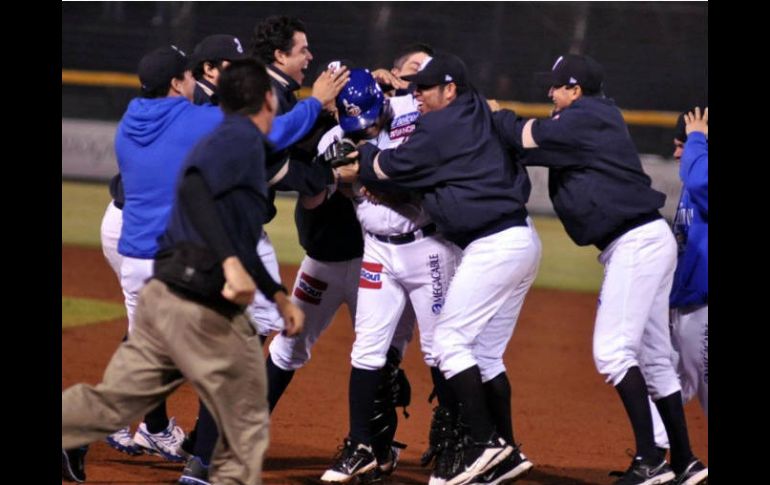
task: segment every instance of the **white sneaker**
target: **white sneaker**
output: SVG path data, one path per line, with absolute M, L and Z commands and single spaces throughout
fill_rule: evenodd
M 121 452 L 134 456 L 143 454 L 143 451 L 136 446 L 133 440 L 132 435 L 130 432 L 130 427 L 127 426 L 106 437 L 106 441 L 111 447 Z
M 141 423 L 133 437 L 134 444 L 146 453 L 158 455 L 170 461 L 180 462 L 185 461 L 190 455 L 183 450 L 181 446 L 186 434 L 180 427 L 176 426 L 175 420 L 172 416 L 166 429 L 158 433 L 153 434 L 148 431 L 144 422 Z

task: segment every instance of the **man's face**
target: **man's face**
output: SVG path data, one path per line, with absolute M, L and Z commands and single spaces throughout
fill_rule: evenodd
M 218 80 L 221 75 L 222 71 L 230 65 L 230 61 L 226 60 L 222 60 L 220 65 L 216 65 L 206 62 L 204 65 L 204 78 L 211 82 L 214 86 L 218 86 Z
M 186 70 L 184 74 L 184 79 L 182 82 L 179 90 L 181 95 L 185 97 L 192 102 L 194 98 L 194 93 L 196 82 L 191 70 Z
M 441 110 L 450 104 L 451 100 L 446 95 L 445 85 L 437 85 L 428 87 L 418 85 L 415 91 L 414 95 L 419 104 L 418 109 L 422 115 L 423 114 Z
M 674 148 L 673 156 L 678 162 L 679 160 L 680 162 L 683 151 L 684 146 L 684 142 L 681 141 L 675 138 L 674 140 L 673 138 Z
M 420 67 L 425 60 L 429 55 L 423 52 L 417 52 L 410 55 L 404 62 L 400 69 L 396 70 L 399 72 L 394 72 L 395 75 L 399 77 L 415 74 L 418 72 Z
M 286 74 L 293 79 L 300 85 L 304 78 L 304 71 L 308 66 L 313 57 L 309 49 L 307 38 L 305 33 L 296 31 L 293 36 L 293 44 L 289 53 L 284 52 L 277 61 L 278 67 Z
M 570 106 L 575 100 L 579 98 L 578 90 L 577 86 L 572 86 L 565 85 L 561 86 L 552 86 L 549 90 L 548 96 L 552 100 L 554 107 L 554 113 L 559 112 Z

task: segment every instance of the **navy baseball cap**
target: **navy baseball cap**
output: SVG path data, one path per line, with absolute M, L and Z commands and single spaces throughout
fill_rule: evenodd
M 595 93 L 601 91 L 604 77 L 604 69 L 598 62 L 588 56 L 573 54 L 568 54 L 559 57 L 554 64 L 551 71 L 542 73 L 537 73 L 536 77 L 540 83 L 545 86 L 552 86 L 557 87 L 566 85 L 571 86 L 580 85 L 586 93 Z
M 467 69 L 464 62 L 458 57 L 452 54 L 445 52 L 435 52 L 433 56 L 427 57 L 421 66 L 419 71 L 412 75 L 402 76 L 403 79 L 412 83 L 418 86 L 433 86 L 453 82 L 459 87 L 464 87 L 468 86 L 468 78 Z
M 675 139 L 676 139 L 684 143 L 687 140 L 686 125 L 684 117 L 687 112 L 683 112 L 678 116 L 676 124 L 675 133 Z
M 245 52 L 241 42 L 237 37 L 226 34 L 214 34 L 206 37 L 197 44 L 190 57 L 190 66 L 194 67 L 205 61 L 217 60 L 221 59 L 231 61 L 245 59 L 249 57 Z
M 142 90 L 148 92 L 169 85 L 172 79 L 181 75 L 188 69 L 188 60 L 184 52 L 174 45 L 159 48 L 145 55 L 140 61 L 137 70 L 141 85 Z

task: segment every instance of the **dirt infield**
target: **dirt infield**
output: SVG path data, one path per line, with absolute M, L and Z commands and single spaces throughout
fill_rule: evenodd
M 550 290 L 533 290 L 528 297 L 505 358 L 513 391 L 513 409 L 516 438 L 536 467 L 521 485 L 596 485 L 613 483 L 607 471 L 625 469 L 630 461 L 625 449 L 633 448 L 633 437 L 618 397 L 596 372 L 591 356 L 591 335 L 597 295 Z M 347 431 L 347 385 L 352 334 L 348 312 L 344 308 L 313 350 L 313 358 L 305 368 L 298 372 L 276 409 L 271 423 L 271 442 L 264 473 L 265 484 L 317 483 Z M 419 467 L 419 455 L 425 450 L 432 406 L 426 400 L 431 388 L 429 371 L 422 362 L 415 338 L 408 350 L 404 366 L 412 385 L 413 397 L 409 419 L 401 418 L 397 439 L 408 444 L 397 472 L 388 482 L 410 484 L 428 482 L 429 470 Z M 62 388 L 81 382 L 96 383 L 126 329 L 125 318 L 114 321 L 62 330 Z M 178 479 L 183 466 L 147 456 L 133 457 L 118 453 L 102 442 L 93 444 L 87 458 L 88 484 L 172 484 Z M 122 294 L 114 274 L 106 264 L 100 250 L 62 246 L 62 295 L 122 302 Z M 696 402 L 690 402 L 686 408 L 693 450 L 704 461 L 708 461 L 707 421 Z M 197 398 L 187 384 L 170 398 L 169 411 L 187 431 L 192 427 L 197 410 Z M 282 267 L 283 282 L 293 282 L 296 267 Z

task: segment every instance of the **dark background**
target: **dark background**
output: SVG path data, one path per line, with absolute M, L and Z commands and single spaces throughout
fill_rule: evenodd
M 259 20 L 274 13 L 299 16 L 307 25 L 310 49 L 314 56 L 304 84 L 310 85 L 313 72 L 325 61 L 341 57 L 369 67 L 389 67 L 399 48 L 418 40 L 457 54 L 466 61 L 474 83 L 489 98 L 527 102 L 549 103 L 545 92 L 533 83 L 533 72 L 548 70 L 559 55 L 569 52 L 587 53 L 603 64 L 606 72 L 605 93 L 625 109 L 679 111 L 708 100 L 708 2 L 272 2 L 63 2 L 62 7 L 62 69 L 105 70 L 132 73 L 143 53 L 171 42 L 189 53 L 200 38 L 213 33 L 228 33 L 238 36 L 249 51 L 252 29 Z M 62 117 L 118 120 L 136 91 L 132 89 L 62 85 Z M 671 128 L 631 126 L 630 130 L 640 152 L 671 155 Z

